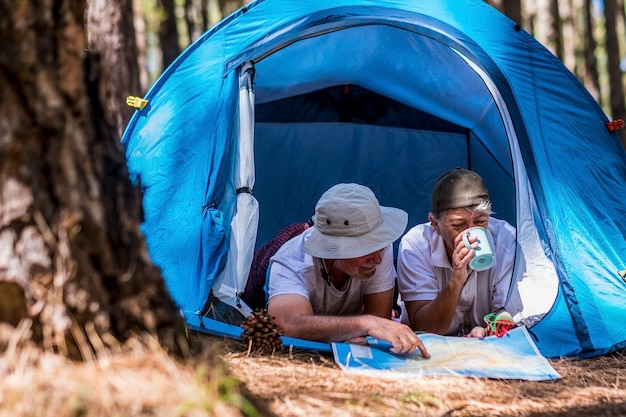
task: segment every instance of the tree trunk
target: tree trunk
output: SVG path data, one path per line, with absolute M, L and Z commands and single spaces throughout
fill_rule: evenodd
M 190 0 L 184 0 L 185 20 L 186 26 L 187 28 L 188 44 L 191 44 L 198 36 L 196 22 L 196 6 L 194 1 Z
M 563 43 L 561 31 L 558 0 L 538 0 L 534 3 L 532 3 L 527 7 L 528 15 L 528 24 L 530 27 L 530 33 L 556 56 L 561 60 L 563 59 Z
M 606 44 L 610 94 L 610 109 L 613 119 L 626 119 L 626 107 L 622 71 L 620 65 L 620 61 L 619 44 L 617 36 L 617 25 L 616 18 L 618 11 L 615 0 L 604 0 L 604 13 L 606 25 Z M 622 143 L 626 148 L 626 131 L 623 129 L 619 131 Z
M 596 57 L 597 43 L 594 34 L 595 27 L 593 23 L 592 8 L 592 0 L 584 0 L 584 9 L 583 9 L 585 25 L 584 59 L 585 63 L 584 80 L 584 84 L 590 93 L 595 97 L 597 102 L 602 105 L 603 100 L 602 91 L 600 85 L 599 78 L 598 65 Z
M 493 6 L 504 14 L 511 19 L 520 25 L 522 25 L 522 15 L 521 0 L 488 0 L 487 3 Z
M 207 31 L 209 27 L 208 8 L 208 0 L 200 0 L 200 4 L 202 20 L 202 33 L 206 32 Z
M 87 21 L 88 48 L 91 55 L 99 57 L 101 66 L 107 70 L 102 73 L 101 84 L 107 88 L 102 91 L 103 97 L 103 111 L 106 122 L 114 128 L 115 136 L 120 139 L 132 113 L 133 109 L 125 104 L 125 100 L 128 95 L 142 95 L 139 79 L 138 52 L 135 38 L 133 4 L 133 0 L 88 0 Z
M 251 1 L 241 0 L 218 0 L 219 7 L 222 17 L 222 19 L 225 18 L 232 13 L 241 7 L 245 4 L 249 3 Z
M 115 76 L 103 70 L 102 58 L 87 48 L 84 27 L 85 2 L 81 0 L 31 3 L 0 0 L 0 93 L 0 296 L 0 318 L 0 322 L 32 324 L 30 339 L 49 350 L 77 359 L 93 357 L 101 350 L 133 337 L 156 336 L 162 345 L 171 352 L 181 354 L 186 347 L 183 322 L 158 270 L 150 261 L 139 227 L 141 216 L 141 200 L 138 187 L 131 186 L 119 140 L 114 134 L 116 121 L 103 109 Z
M 175 8 L 175 4 L 174 0 L 158 0 L 158 3 L 164 16 L 164 17 L 160 24 L 159 33 L 160 46 L 161 44 L 163 69 L 166 69 L 178 56 L 181 52 L 176 21 Z
M 136 58 L 139 71 L 139 91 L 129 91 L 129 95 L 144 96 L 151 83 L 150 76 L 148 72 L 147 55 L 148 57 L 148 46 L 146 38 L 147 34 L 147 27 L 145 13 L 141 8 L 141 0 L 133 0 L 134 9 L 133 18 L 133 23 L 135 35 L 135 40 L 137 53 Z
M 559 9 L 561 33 L 563 56 L 563 62 L 574 74 L 579 75 L 579 71 L 577 71 L 576 46 L 579 44 L 575 27 L 576 12 L 572 0 L 560 0 Z
M 562 35 L 561 18 L 559 2 L 558 0 L 550 0 L 550 22 L 551 28 L 548 37 L 549 42 L 553 47 L 554 52 L 557 57 L 563 62 L 565 61 L 564 54 L 563 36 Z
M 523 25 L 525 29 L 539 41 L 542 42 L 537 35 L 537 31 L 536 29 L 538 17 L 538 12 L 536 8 L 534 2 L 529 4 L 525 4 L 524 9 L 524 23 Z
M 514 21 L 521 25 L 522 23 L 522 15 L 521 0 L 503 0 L 503 11 L 505 15 L 506 15 Z

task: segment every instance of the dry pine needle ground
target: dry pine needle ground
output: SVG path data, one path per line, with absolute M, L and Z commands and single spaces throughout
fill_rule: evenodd
M 233 374 L 244 382 L 252 394 L 264 401 L 272 412 L 279 416 L 514 416 L 548 417 L 559 416 L 578 417 L 601 416 L 626 416 L 626 357 L 620 353 L 584 360 L 566 359 L 549 361 L 563 378 L 552 381 L 539 381 L 495 380 L 461 377 L 425 377 L 395 381 L 352 375 L 341 370 L 330 356 L 307 352 L 283 352 L 272 355 L 259 355 L 249 354 L 244 343 L 226 339 L 224 343 L 224 358 Z
M 15 349 L 10 347 L 0 354 L 0 417 L 121 417 L 140 416 L 237 417 L 243 415 L 241 410 L 252 406 L 240 392 L 240 382 L 227 375 L 225 365 L 216 352 L 213 360 L 185 363 L 172 359 L 155 341 L 151 346 L 131 340 L 118 352 L 110 352 L 96 359 L 83 362 L 73 362 L 58 354 L 46 353 L 30 345 Z
M 233 376 L 246 384 L 246 393 L 263 416 L 507 416 L 553 417 L 626 416 L 626 357 L 619 353 L 586 360 L 564 359 L 550 362 L 563 378 L 558 380 L 538 382 L 478 379 L 459 377 L 426 377 L 397 381 L 352 375 L 341 370 L 330 356 L 312 352 L 283 352 L 263 355 L 248 352 L 248 347 L 244 342 L 201 335 L 210 342 Z M 176 362 L 159 349 L 139 346 L 86 363 L 74 363 L 54 354 L 44 354 L 36 350 L 5 351 L 0 358 L 0 416 L 57 417 L 164 416 L 216 416 L 225 417 L 242 415 L 239 409 L 252 410 L 238 402 L 246 400 L 236 396 L 224 399 L 224 387 L 237 382 L 225 376 L 219 366 L 203 366 L 202 362 L 191 365 Z

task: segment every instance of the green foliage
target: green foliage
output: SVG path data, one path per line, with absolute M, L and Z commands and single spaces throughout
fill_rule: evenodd
M 194 410 L 201 410 L 213 414 L 219 404 L 231 405 L 241 411 L 244 416 L 251 417 L 261 417 L 261 413 L 257 409 L 241 392 L 244 384 L 236 378 L 225 374 L 225 369 L 218 367 L 201 366 L 196 370 L 195 377 L 196 383 L 202 394 L 198 397 L 187 399 L 183 405 L 179 408 L 177 415 L 184 416 Z
M 430 394 L 421 392 L 410 392 L 402 394 L 398 399 L 398 400 L 404 403 L 412 403 L 422 408 L 437 406 L 441 405 L 441 401 L 437 398 Z

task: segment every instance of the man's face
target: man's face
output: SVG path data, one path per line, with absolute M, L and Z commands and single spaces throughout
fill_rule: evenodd
M 380 250 L 358 258 L 342 259 L 337 259 L 334 264 L 334 267 L 355 278 L 364 279 L 369 279 L 375 274 L 377 266 L 382 262 L 383 253 L 385 249 Z
M 446 245 L 448 255 L 450 258 L 454 250 L 454 243 L 457 236 L 471 227 L 479 227 L 488 228 L 488 223 L 489 217 L 487 214 L 471 210 L 467 208 L 458 208 L 445 211 L 440 220 L 436 220 L 433 216 L 428 216 L 437 231 L 442 237 Z

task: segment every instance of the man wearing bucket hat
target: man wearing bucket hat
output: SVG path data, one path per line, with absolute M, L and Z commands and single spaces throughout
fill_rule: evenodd
M 398 256 L 398 286 L 403 302 L 402 322 L 409 324 L 413 329 L 447 335 L 468 335 L 472 337 L 484 337 L 490 328 L 485 326 L 486 316 L 503 309 L 510 285 L 515 256 L 516 234 L 515 228 L 505 221 L 491 217 L 492 209 L 488 192 L 481 177 L 473 171 L 457 168 L 443 174 L 435 183 L 431 197 L 431 212 L 428 217 L 429 223 L 420 224 L 409 230 L 401 240 Z M 486 257 L 479 259 L 475 258 L 481 247 L 489 248 Z
M 268 313 L 274 317 L 282 335 L 325 342 L 348 340 L 363 336 L 370 336 L 391 343 L 393 353 L 413 353 L 417 347 L 424 357 L 430 357 L 421 341 L 407 325 L 391 320 L 391 316 L 395 279 L 392 243 L 400 237 L 406 228 L 408 216 L 402 209 L 381 206 L 372 191 L 367 187 L 357 184 L 337 184 L 325 192 L 316 205 L 314 221 L 314 226 L 285 243 L 270 260 L 268 288 Z

